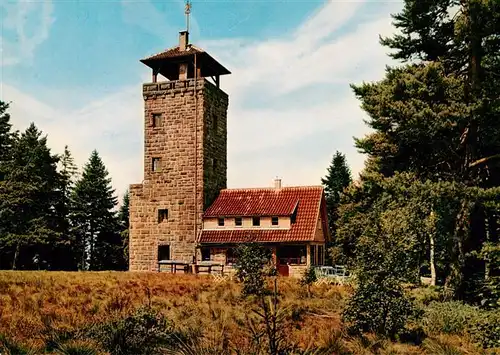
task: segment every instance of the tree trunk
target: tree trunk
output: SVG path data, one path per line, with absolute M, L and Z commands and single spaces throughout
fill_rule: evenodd
M 468 209 L 468 205 L 467 201 L 463 201 L 460 210 L 457 215 L 455 222 L 455 228 L 450 253 L 451 262 L 450 263 L 450 272 L 446 279 L 445 286 L 446 296 L 449 298 L 455 299 L 459 298 L 463 283 L 464 276 L 463 274 L 465 263 L 465 259 L 464 244 L 465 234 L 469 232 L 466 219 L 468 219 L 470 211 Z
M 430 217 L 430 230 L 429 237 L 430 251 L 429 260 L 431 276 L 431 283 L 429 283 L 433 286 L 436 286 L 436 281 L 437 277 L 436 275 L 435 254 L 435 248 L 436 226 L 436 219 L 434 210 L 431 210 Z
M 436 276 L 435 257 L 435 242 L 434 235 L 432 232 L 430 236 L 429 235 L 430 241 L 430 258 L 429 262 L 430 262 L 431 282 L 430 284 L 433 286 L 436 286 Z
M 16 266 L 18 257 L 19 256 L 20 248 L 20 244 L 21 243 L 17 242 L 12 264 L 12 270 L 16 270 Z
M 489 216 L 488 210 L 486 210 L 485 213 L 484 224 L 485 222 L 485 242 L 489 242 L 491 238 L 491 233 L 490 229 Z M 484 258 L 485 267 L 484 271 L 485 273 L 484 278 L 486 282 L 489 279 L 491 270 L 490 269 L 490 263 L 488 255 L 485 255 Z

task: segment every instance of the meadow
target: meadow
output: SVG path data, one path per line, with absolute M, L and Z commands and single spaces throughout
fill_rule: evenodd
M 186 339 L 193 335 L 197 340 L 197 350 L 177 349 L 177 354 L 258 354 L 255 342 L 257 321 L 254 301 L 240 297 L 241 286 L 233 281 L 216 282 L 211 276 L 173 275 L 162 273 L 93 272 L 67 272 L 1 271 L 0 276 L 0 353 L 23 354 L 53 353 L 62 354 L 127 354 L 127 350 L 117 350 L 118 335 L 109 341 L 109 334 L 121 329 L 122 335 L 126 334 L 124 325 L 116 322 L 132 315 L 139 309 L 154 309 L 168 322 L 168 326 Z M 278 278 L 278 289 L 281 294 L 280 308 L 284 313 L 284 340 L 295 349 L 295 354 L 352 354 L 495 354 L 494 350 L 480 350 L 464 332 L 446 330 L 447 324 L 434 324 L 443 320 L 442 314 L 427 319 L 426 328 L 432 330 L 418 341 L 391 341 L 368 334 L 362 337 L 352 337 L 345 332 L 341 320 L 341 313 L 352 290 L 348 287 L 329 285 L 316 285 L 311 288 L 312 295 L 293 278 Z M 108 324 L 114 324 L 105 331 L 108 337 L 104 345 L 98 338 L 86 339 L 81 331 Z M 432 291 L 418 292 L 421 301 L 432 297 Z M 58 341 L 75 344 L 71 347 L 48 346 Z

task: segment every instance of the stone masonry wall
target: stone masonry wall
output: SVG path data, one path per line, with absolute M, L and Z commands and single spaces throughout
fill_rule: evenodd
M 226 94 L 212 85 L 206 85 L 204 100 L 204 165 L 204 209 L 208 208 L 215 200 L 221 189 L 227 188 L 227 123 L 226 114 L 228 107 L 228 98 Z
M 203 78 L 196 81 L 196 99 L 194 94 L 195 80 L 185 80 L 144 84 L 143 91 L 145 110 L 144 180 L 142 184 L 130 185 L 130 215 L 129 270 L 134 271 L 148 271 L 157 270 L 158 245 L 170 245 L 170 259 L 192 262 L 195 255 L 196 236 L 195 231 L 195 222 L 198 234 L 201 229 L 201 219 L 205 200 L 204 196 L 207 189 L 212 193 L 212 189 L 226 184 L 226 129 L 228 96 Z M 211 168 L 212 159 L 217 159 L 217 171 L 211 174 L 216 177 L 217 182 L 207 188 L 205 184 L 207 174 L 206 170 Z M 206 132 L 211 130 L 212 123 L 209 118 L 215 116 L 221 130 L 217 136 L 210 136 Z M 158 209 L 168 209 L 168 218 L 160 223 L 158 217 Z M 158 171 L 153 171 L 153 158 L 159 158 Z M 198 118 L 195 137 L 195 111 Z M 197 182 L 195 199 L 195 178 Z M 195 141 L 198 148 L 195 153 Z

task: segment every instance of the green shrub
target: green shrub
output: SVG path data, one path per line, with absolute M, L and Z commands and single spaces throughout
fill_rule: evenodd
M 312 284 L 316 281 L 317 281 L 317 276 L 314 267 L 308 267 L 305 271 L 300 280 L 300 284 L 303 286 L 307 287 L 307 292 L 309 297 L 311 296 L 311 292 L 310 288 Z
M 0 335 L 0 354 L 4 355 L 34 355 L 38 353 L 34 350 L 17 342 L 16 341 L 1 334 Z
M 358 334 L 365 332 L 372 332 L 378 335 L 388 336 L 392 338 L 399 334 L 405 329 L 408 319 L 416 313 L 412 303 L 405 293 L 402 287 L 397 281 L 390 277 L 385 278 L 376 278 L 366 279 L 359 285 L 343 313 L 343 319 L 351 333 Z
M 435 334 L 439 333 L 452 334 L 463 334 L 467 332 L 469 325 L 478 321 L 481 316 L 480 311 L 477 307 L 470 306 L 458 301 L 452 301 L 448 302 L 432 302 L 426 307 L 421 321 L 423 328 L 427 334 Z
M 469 331 L 473 341 L 479 345 L 484 348 L 500 348 L 500 312 L 490 311 L 492 312 L 483 312 L 480 318 L 474 323 L 470 324 Z
M 268 292 L 265 287 L 265 276 L 269 276 L 269 273 L 272 272 L 272 268 L 265 268 L 270 265 L 271 257 L 271 251 L 268 249 L 257 243 L 241 244 L 236 250 L 237 260 L 235 267 L 237 271 L 236 274 L 237 278 L 243 283 L 242 293 L 244 296 L 253 295 L 262 295 Z
M 469 334 L 473 342 L 484 348 L 491 348 L 500 347 L 500 313 L 496 311 L 486 311 L 463 303 L 458 301 L 452 301 L 448 302 L 432 302 L 426 309 L 421 321 L 426 334 L 433 335 L 440 333 L 464 335 Z
M 162 347 L 170 344 L 173 340 L 174 331 L 172 326 L 162 314 L 150 308 L 140 308 L 132 314 L 122 319 L 116 320 L 105 324 L 99 325 L 90 330 L 89 336 L 99 342 L 106 351 L 113 355 L 158 354 L 162 353 Z

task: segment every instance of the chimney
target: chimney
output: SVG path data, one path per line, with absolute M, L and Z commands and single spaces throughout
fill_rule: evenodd
M 281 179 L 277 178 L 275 178 L 274 181 L 274 188 L 277 189 L 281 189 L 282 185 L 281 184 Z
M 181 51 L 185 51 L 187 48 L 189 41 L 189 35 L 188 31 L 181 31 L 179 34 L 179 50 Z

